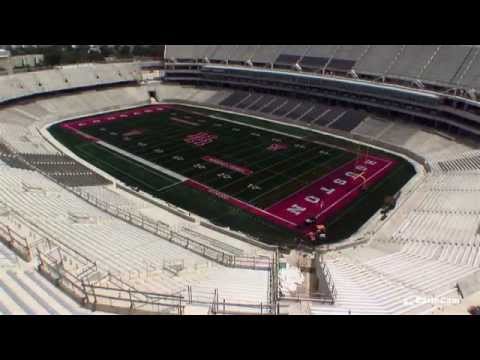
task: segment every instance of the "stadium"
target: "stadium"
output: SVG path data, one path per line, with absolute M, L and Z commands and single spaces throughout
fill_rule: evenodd
M 480 310 L 480 76 L 480 46 L 466 45 L 166 45 L 161 59 L 82 63 L 16 71 L 9 52 L 0 52 L 0 65 L 5 71 L 0 80 L 0 315 L 94 315 L 98 314 L 179 315 L 406 315 L 477 314 Z

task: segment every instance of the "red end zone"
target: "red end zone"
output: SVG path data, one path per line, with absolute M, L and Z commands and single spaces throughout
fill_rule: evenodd
M 334 170 L 325 176 L 265 209 L 261 209 L 191 179 L 184 183 L 198 190 L 207 192 L 251 213 L 264 218 L 276 224 L 305 234 L 311 231 L 315 225 L 305 226 L 305 219 L 316 218 L 318 224 L 324 223 L 330 217 L 354 201 L 361 193 L 363 189 L 376 183 L 386 176 L 394 167 L 396 161 L 369 155 L 358 158 Z
M 78 130 L 82 128 L 87 127 L 94 125 L 100 125 L 105 123 L 109 123 L 114 121 L 125 120 L 125 119 L 150 113 L 161 112 L 166 110 L 171 107 L 167 105 L 149 105 L 143 107 L 127 110 L 120 111 L 88 117 L 66 122 L 61 125 L 61 127 L 71 131 Z
M 364 187 L 372 185 L 376 183 L 384 177 L 394 168 L 395 161 L 374 156 L 364 156 L 346 164 L 339 168 L 334 170 L 320 179 L 289 196 L 272 205 L 265 210 L 274 215 L 301 226 L 304 224 L 306 219 L 315 217 L 318 223 L 323 223 L 331 216 L 344 208 L 360 195 Z M 304 227 L 301 232 L 307 232 L 311 230 L 311 227 Z

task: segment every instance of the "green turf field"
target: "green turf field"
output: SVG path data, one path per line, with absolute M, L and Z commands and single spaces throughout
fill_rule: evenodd
M 305 130 L 241 115 L 186 106 L 176 105 L 159 113 L 143 114 L 134 118 L 97 124 L 80 129 L 83 133 L 101 140 L 97 142 L 87 141 L 57 124 L 49 129 L 53 136 L 81 157 L 127 184 L 141 189 L 157 197 L 209 219 L 214 223 L 244 232 L 265 242 L 290 246 L 296 243 L 297 234 L 241 209 L 217 197 L 185 185 L 182 180 L 186 178 L 194 180 L 244 202 L 263 209 L 297 191 L 335 169 L 356 158 L 358 152 L 367 151 L 352 143 Z M 387 154 L 399 162 L 394 170 L 379 183 L 367 190 L 349 206 L 336 214 L 328 222 L 328 242 L 334 242 L 351 234 L 382 205 L 384 197 L 396 193 L 414 174 L 414 169 L 407 161 Z M 368 149 L 368 153 L 386 156 L 380 150 Z

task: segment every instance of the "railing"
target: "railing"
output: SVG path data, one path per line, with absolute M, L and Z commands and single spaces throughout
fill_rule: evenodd
M 0 224 L 0 241 L 6 244 L 6 246 L 16 253 L 17 255 L 25 261 L 28 262 L 32 260 L 32 254 L 31 249 L 25 237 L 22 236 L 17 233 L 8 226 L 6 225 Z
M 336 299 L 337 295 L 337 291 L 331 274 L 328 268 L 328 267 L 321 256 L 318 256 L 318 262 L 317 264 L 323 275 L 328 286 L 329 292 L 331 297 L 332 303 L 334 303 Z
M 201 243 L 191 238 L 170 229 L 169 225 L 162 222 L 156 221 L 142 215 L 137 215 L 99 199 L 87 192 L 82 191 L 80 188 L 69 188 L 59 184 L 64 188 L 74 193 L 91 204 L 115 217 L 119 218 L 173 243 L 189 250 L 201 256 L 225 266 L 237 268 L 245 268 L 259 270 L 269 270 L 271 259 L 240 256 L 235 256 L 207 245 Z
M 272 307 L 272 314 L 279 314 L 278 290 L 279 286 L 279 279 L 278 275 L 279 267 L 279 254 L 278 249 L 273 253 L 273 258 L 271 264 L 271 268 L 269 276 L 269 285 L 268 298 Z
M 195 222 L 195 219 L 190 216 L 190 213 L 187 213 L 183 210 L 165 201 L 159 201 L 148 196 L 148 194 L 145 194 L 141 191 L 135 191 L 126 186 L 122 184 L 117 184 L 117 187 L 135 196 L 140 198 L 145 201 L 150 203 L 163 209 L 190 222 Z
M 83 284 L 86 297 L 86 302 L 85 306 L 93 310 L 99 310 L 132 314 L 146 314 L 175 313 L 180 315 L 184 313 L 184 303 L 183 296 L 171 295 L 140 291 L 111 274 L 107 274 L 107 276 L 100 281 L 94 284 L 88 283 Z
M 94 311 L 105 311 L 117 313 L 161 313 L 173 311 L 178 314 L 183 314 L 183 296 L 167 295 L 140 291 L 111 274 L 101 275 L 95 263 L 86 258 L 80 259 L 72 257 L 77 255 L 72 254 L 70 250 L 57 246 L 47 251 L 38 249 L 37 253 L 40 262 L 39 271 L 77 301 L 81 305 Z M 80 261 L 81 266 L 74 266 L 73 262 Z M 97 274 L 98 278 L 92 281 L 93 274 Z M 73 267 L 77 268 L 76 272 L 71 271 Z
M 58 286 L 82 306 L 90 309 L 124 314 L 139 313 L 172 313 L 183 314 L 185 304 L 191 304 L 204 306 L 208 304 L 207 298 L 199 291 L 194 291 L 188 286 L 180 292 L 186 291 L 188 295 L 186 301 L 183 296 L 140 291 L 112 274 L 103 272 L 98 268 L 96 263 L 64 244 L 54 237 L 48 237 L 37 233 L 39 239 L 29 244 L 27 240 L 10 229 L 14 241 L 22 240 L 24 248 L 29 250 L 30 258 L 26 261 L 31 261 L 35 256 L 39 261 L 38 269 L 42 275 Z M 217 289 L 217 314 L 249 313 L 264 314 L 275 313 L 276 306 L 272 304 L 270 295 L 268 304 L 219 300 Z M 236 266 L 255 269 L 265 268 L 269 263 L 272 267 L 271 273 L 274 269 L 272 260 L 263 258 L 238 258 L 232 257 L 232 262 L 236 262 Z M 39 231 L 26 221 L 21 223 L 33 231 Z M 2 225 L 0 229 L 5 233 L 9 227 Z M 273 291 L 269 288 L 269 294 L 276 294 L 276 290 Z M 275 282 L 271 282 L 270 287 L 274 287 Z M 22 216 L 13 212 L 12 215 Z
M 70 187 L 66 186 L 38 168 L 33 165 L 20 155 L 17 157 L 31 168 L 40 173 L 64 189 L 72 193 L 85 200 L 91 204 L 117 218 L 119 218 L 145 230 L 188 249 L 197 254 L 224 265 L 229 266 L 235 266 L 235 262 L 230 255 L 200 243 L 170 230 L 169 225 L 160 222 L 156 222 L 144 216 L 139 216 L 101 200 L 92 195 L 87 192 L 83 192 L 80 188 Z
M 217 288 L 214 291 L 213 297 L 209 306 L 208 314 L 211 315 L 275 315 L 275 307 L 271 304 L 265 304 L 261 303 L 257 304 L 237 303 L 227 302 L 224 298 L 221 302 L 219 299 L 219 293 Z
M 58 251 L 59 259 L 52 255 L 52 251 L 45 253 L 40 250 L 37 252 L 40 263 L 38 268 L 39 272 L 52 282 L 58 286 L 80 304 L 84 306 L 88 300 L 84 289 L 82 280 L 70 271 L 66 269 L 61 252 L 61 248 L 58 247 L 53 249 Z

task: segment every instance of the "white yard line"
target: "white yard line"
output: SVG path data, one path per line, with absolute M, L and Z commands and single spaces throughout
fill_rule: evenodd
M 140 183 L 141 183 L 147 188 L 151 190 L 154 190 L 152 186 L 150 184 L 146 183 L 142 180 L 137 177 L 127 173 L 121 169 L 117 168 L 117 167 L 110 163 L 106 162 L 99 158 L 99 159 L 96 160 L 103 164 L 104 164 L 104 166 L 108 168 L 112 168 L 117 171 L 131 178 Z M 84 154 L 88 155 L 88 153 L 86 154 L 84 150 L 79 147 L 79 151 Z M 144 169 L 150 172 L 154 175 L 158 175 L 159 174 L 154 174 L 149 168 Z M 113 153 L 112 152 L 113 155 L 118 156 L 117 154 Z M 178 183 L 179 182 L 175 183 L 178 184 Z
M 308 169 L 303 172 L 295 177 L 289 177 L 288 180 L 269 190 L 250 200 L 252 202 L 257 200 L 261 198 L 279 188 L 283 187 L 292 182 L 297 180 L 302 177 L 306 174 L 312 171 L 312 169 Z M 342 154 L 333 157 L 328 159 L 329 160 L 324 161 L 320 167 L 323 167 L 334 160 L 339 158 Z M 278 175 L 276 174 L 263 179 L 256 185 L 261 185 Z M 302 189 L 310 185 L 319 180 L 319 177 L 301 188 Z M 306 162 L 311 161 L 311 159 L 307 159 L 307 160 L 300 162 L 302 164 Z M 279 200 L 278 202 L 282 201 L 288 197 L 288 196 Z M 237 196 L 246 190 L 241 190 L 243 191 L 237 194 Z M 270 205 L 269 208 L 273 206 L 274 205 Z M 282 174 L 285 176 L 287 175 Z
M 245 207 L 249 208 L 253 208 L 258 211 L 267 215 L 288 223 L 294 226 L 297 226 L 297 224 L 292 222 L 277 215 L 269 212 L 263 209 L 256 207 L 256 206 L 229 195 L 215 189 L 209 186 L 195 180 L 191 179 L 190 181 L 201 185 L 212 190 L 212 192 L 208 192 L 220 198 L 219 194 L 225 195 L 228 197 L 233 199 L 239 203 L 243 204 Z
M 103 141 L 98 141 L 96 144 L 100 145 L 133 160 L 151 168 L 164 173 L 182 182 L 187 180 L 187 178 L 179 174 L 168 169 L 153 163 L 138 156 L 134 155 L 119 148 Z
M 219 120 L 236 124 L 236 125 L 240 125 L 249 127 L 268 132 L 274 133 L 288 137 L 289 137 L 302 140 L 303 139 L 302 137 L 290 134 L 276 130 L 266 128 L 259 126 L 246 123 L 233 120 L 214 115 L 209 115 L 210 118 L 218 119 Z
M 261 180 L 258 184 L 261 184 L 267 181 L 276 176 L 284 176 L 288 177 L 289 176 L 283 173 L 278 173 L 271 170 L 269 170 L 273 167 L 277 166 L 282 163 L 287 161 L 291 161 L 292 157 L 293 159 L 302 154 L 296 154 L 298 155 L 293 155 L 287 158 L 274 163 L 274 164 L 265 168 L 263 168 L 259 171 L 255 173 L 257 175 L 263 173 L 261 172 L 269 171 L 275 174 L 273 175 Z M 220 187 L 219 189 L 222 189 L 232 185 L 237 182 L 246 179 L 244 178 L 240 178 L 230 183 Z M 257 161 L 252 163 L 252 165 L 259 162 L 266 161 L 266 159 L 261 159 Z M 294 179 L 297 177 L 293 178 L 293 179 L 289 177 L 290 180 L 282 185 L 287 184 Z M 302 163 L 307 161 L 311 161 L 311 159 L 307 159 L 307 160 L 300 162 Z M 303 176 L 306 172 L 304 172 L 299 176 Z M 315 151 L 318 149 L 313 149 L 311 150 Z M 237 194 L 237 195 L 244 191 L 243 189 L 241 192 Z
M 163 187 L 159 189 L 155 189 L 155 190 L 161 192 L 159 191 L 163 191 L 167 189 L 175 186 L 182 183 L 182 181 L 180 181 L 175 183 L 174 183 Z
M 158 171 L 163 172 L 168 175 L 179 180 L 179 183 L 188 180 L 195 182 L 197 181 L 190 179 L 179 174 L 175 172 L 148 161 L 125 151 L 107 143 L 99 140 L 96 144 L 100 145 L 110 150 L 118 153 L 126 157 L 136 161 L 144 165 L 152 168 Z M 276 215 L 252 205 L 232 196 L 235 200 L 239 202 L 244 204 L 245 206 L 249 206 L 254 208 L 258 211 L 264 213 L 295 226 L 298 225 Z M 199 183 L 210 188 L 218 193 L 221 192 L 217 190 L 201 183 Z M 174 185 L 178 185 L 178 183 L 175 183 L 160 189 L 160 190 Z

